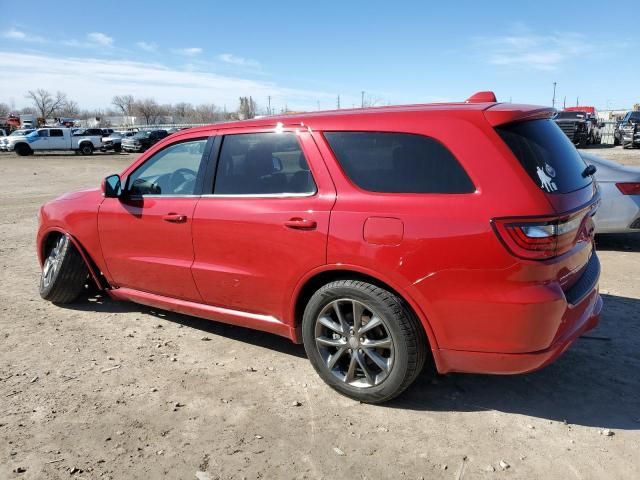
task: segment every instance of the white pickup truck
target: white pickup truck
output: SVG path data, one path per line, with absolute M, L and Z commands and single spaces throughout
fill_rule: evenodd
M 14 151 L 21 156 L 25 156 L 30 155 L 37 151 L 73 151 L 85 155 L 91 155 L 93 151 L 102 147 L 102 138 L 98 135 L 74 135 L 72 129 L 66 128 L 44 127 L 46 128 L 40 128 L 27 135 L 22 136 L 8 137 L 7 151 Z

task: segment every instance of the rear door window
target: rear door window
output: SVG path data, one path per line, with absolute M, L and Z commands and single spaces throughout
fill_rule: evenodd
M 553 120 L 534 120 L 509 124 L 496 128 L 497 132 L 510 149 L 531 178 L 541 189 L 548 193 L 567 193 L 575 191 L 590 185 L 592 181 L 591 177 L 581 175 L 587 166 L 572 143 Z
M 475 191 L 474 185 L 458 161 L 448 149 L 435 139 L 420 135 L 404 133 L 370 132 L 325 132 L 324 135 L 348 178 L 359 187 L 367 191 L 389 193 L 443 193 L 452 194 L 471 193 Z
M 222 195 L 310 195 L 316 192 L 316 186 L 306 158 L 300 147 L 296 134 L 292 132 L 283 132 L 279 133 L 257 133 L 225 135 L 221 148 L 215 181 L 214 194 Z
M 51 129 L 50 132 L 50 136 L 53 137 L 63 137 L 63 131 L 59 129 Z

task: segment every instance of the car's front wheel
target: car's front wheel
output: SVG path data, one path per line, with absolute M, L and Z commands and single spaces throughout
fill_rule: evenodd
M 427 341 L 423 330 L 418 320 L 401 298 L 387 290 L 363 281 L 351 280 L 338 280 L 323 286 L 310 299 L 305 309 L 302 327 L 304 346 L 311 363 L 324 381 L 338 392 L 357 400 L 369 403 L 380 403 L 390 400 L 405 390 L 422 370 L 427 352 Z
M 75 301 L 83 290 L 88 278 L 89 272 L 83 259 L 67 235 L 61 234 L 50 243 L 43 266 L 39 288 L 41 297 L 54 303 L 64 304 Z
M 79 148 L 80 153 L 83 155 L 92 155 L 94 150 L 94 149 L 93 145 L 87 142 L 81 144 Z

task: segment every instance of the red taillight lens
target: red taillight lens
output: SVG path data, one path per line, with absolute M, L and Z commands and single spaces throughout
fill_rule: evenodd
M 591 207 L 572 215 L 560 217 L 539 219 L 508 218 L 494 219 L 492 223 L 499 237 L 508 249 L 515 255 L 521 258 L 536 260 L 541 260 L 555 257 L 567 252 L 579 241 L 591 240 L 594 228 L 592 217 L 595 212 L 595 208 Z
M 616 183 L 616 187 L 625 195 L 640 195 L 640 183 Z

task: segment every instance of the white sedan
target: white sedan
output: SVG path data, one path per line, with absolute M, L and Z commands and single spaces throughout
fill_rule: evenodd
M 640 232 L 640 168 L 621 165 L 589 153 L 580 152 L 584 161 L 595 166 L 597 170 L 594 176 L 598 183 L 601 194 L 601 202 L 595 217 L 596 233 L 617 233 Z

